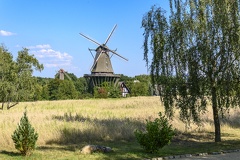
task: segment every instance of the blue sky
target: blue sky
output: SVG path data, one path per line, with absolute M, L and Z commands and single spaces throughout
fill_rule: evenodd
M 146 64 L 143 60 L 143 28 L 141 28 L 141 23 L 143 15 L 150 10 L 151 6 L 155 4 L 164 8 L 168 8 L 168 0 L 0 0 L 0 43 L 3 43 L 13 55 L 16 58 L 18 51 L 25 47 L 30 49 L 30 53 L 34 55 L 44 66 L 43 72 L 35 72 L 34 76 L 48 77 L 53 78 L 57 71 L 61 68 L 71 73 L 74 73 L 77 77 L 81 77 L 85 74 L 89 74 L 93 63 L 93 59 L 87 48 L 95 49 L 98 46 L 79 35 L 81 33 L 87 35 L 100 43 L 104 43 L 114 25 L 117 24 L 117 27 L 112 36 L 107 44 L 108 47 L 113 50 L 117 49 L 117 53 L 129 60 L 128 62 L 116 56 L 111 57 L 111 61 L 115 74 L 123 74 L 131 77 L 142 74 L 148 74 Z

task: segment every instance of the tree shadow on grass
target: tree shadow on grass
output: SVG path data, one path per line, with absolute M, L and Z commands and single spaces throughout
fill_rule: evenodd
M 16 157 L 22 155 L 18 152 L 16 152 L 3 150 L 1 152 L 0 150 L 0 154 L 2 154 L 7 155 L 12 157 Z
M 84 117 L 80 115 L 65 114 L 62 116 L 53 116 L 52 118 L 56 120 L 69 122 L 72 123 L 79 122 L 88 126 L 84 129 L 67 127 L 60 129 L 60 137 L 57 139 L 53 139 L 47 142 L 47 144 L 57 144 L 63 147 L 64 150 L 69 149 L 69 151 L 76 151 L 76 148 L 81 149 L 80 147 L 82 147 L 87 144 L 106 145 L 116 150 L 112 153 L 108 153 L 100 156 L 106 159 L 133 159 L 161 157 L 172 155 L 190 154 L 201 153 L 208 153 L 215 152 L 223 150 L 227 150 L 236 149 L 240 148 L 240 140 L 234 140 L 234 136 L 236 135 L 223 133 L 222 138 L 227 137 L 233 140 L 224 140 L 218 144 L 214 142 L 214 132 L 203 132 L 185 133 L 177 132 L 175 136 L 170 145 L 163 147 L 157 154 L 152 154 L 146 153 L 136 141 L 134 134 L 134 130 L 144 128 L 145 124 L 139 120 L 135 119 L 125 118 L 120 119 L 116 118 L 108 119 L 91 119 L 88 117 Z
M 88 120 L 88 121 L 91 120 L 87 117 L 83 117 L 82 115 L 77 114 L 73 115 L 70 111 L 70 113 L 64 113 L 64 114 L 63 116 L 59 115 L 56 115 L 51 118 L 61 121 L 72 122 L 84 122 Z
M 171 144 L 168 146 L 164 147 L 163 152 L 167 155 L 171 155 L 172 153 L 177 154 L 186 154 L 203 153 L 207 153 L 218 152 L 224 150 L 229 150 L 236 149 L 240 148 L 240 140 L 238 139 L 234 140 L 235 135 L 233 134 L 226 133 L 222 133 L 222 138 L 223 138 L 222 142 L 214 142 L 214 132 L 198 132 L 194 133 L 178 133 L 178 135 L 173 139 Z M 232 137 L 232 140 L 224 140 L 224 137 Z
M 57 139 L 53 139 L 47 142 L 47 144 L 58 144 L 62 145 L 83 144 L 92 144 L 98 142 L 120 141 L 124 140 L 125 141 L 131 141 L 135 139 L 134 132 L 135 130 L 143 127 L 144 123 L 140 122 L 140 121 L 129 118 L 125 118 L 119 119 L 119 118 L 97 119 L 98 118 L 93 119 L 76 114 L 74 115 L 70 113 L 66 113 L 62 116 L 54 116 L 51 118 L 61 121 L 70 122 L 68 123 L 80 122 L 85 127 L 84 129 L 78 128 L 65 127 L 60 130 L 60 137 Z
M 37 147 L 37 150 L 43 151 L 47 150 L 47 151 L 52 150 L 55 151 L 53 150 L 66 151 L 75 151 L 77 147 L 76 145 L 68 145 L 63 147 L 61 146 L 51 146 L 47 145 L 49 146 L 41 146 Z
M 125 118 L 119 118 L 97 119 L 98 118 L 93 119 L 76 114 L 68 114 L 66 113 L 62 116 L 58 115 L 51 117 L 56 120 L 61 121 L 72 123 L 77 123 L 81 125 L 85 126 L 84 129 L 78 128 L 67 127 L 60 129 L 60 137 L 57 139 L 52 139 L 45 143 L 51 146 L 52 144 L 56 144 L 65 148 L 71 148 L 73 152 L 79 150 L 79 155 L 82 147 L 88 144 L 107 146 L 112 148 L 114 152 L 108 153 L 93 153 L 96 154 L 100 154 L 101 159 L 107 160 L 128 159 L 138 159 L 144 157 L 144 153 L 141 148 L 138 144 L 135 139 L 134 132 L 137 129 L 144 129 L 145 124 L 139 120 L 135 119 Z M 47 147 L 42 149 L 48 149 Z

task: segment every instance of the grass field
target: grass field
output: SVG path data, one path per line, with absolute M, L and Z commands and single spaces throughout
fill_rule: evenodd
M 200 127 L 192 125 L 187 131 L 185 125 L 177 117 L 178 115 L 176 110 L 176 117 L 170 122 L 178 131 L 171 144 L 163 148 L 156 154 L 147 154 L 136 141 L 134 135 L 134 130 L 143 128 L 146 119 L 152 120 L 158 116 L 158 112 L 163 112 L 164 109 L 160 101 L 159 97 L 131 97 L 133 98 L 115 99 L 100 99 L 78 100 L 52 101 L 26 102 L 20 104 L 9 110 L 0 110 L 0 159 L 23 159 L 15 149 L 11 136 L 16 128 L 26 108 L 29 120 L 39 135 L 37 143 L 37 148 L 31 156 L 24 159 L 102 159 L 139 159 L 191 153 L 220 151 L 219 150 L 240 149 L 240 113 L 240 109 L 235 109 L 230 111 L 230 117 L 226 119 L 222 120 L 222 134 L 223 142 L 219 143 L 213 143 L 214 139 L 214 131 L 211 108 L 203 117 L 203 125 Z M 114 152 L 105 154 L 101 153 L 96 153 L 89 155 L 84 155 L 80 153 L 80 149 L 86 144 L 95 144 L 107 146 L 113 148 Z

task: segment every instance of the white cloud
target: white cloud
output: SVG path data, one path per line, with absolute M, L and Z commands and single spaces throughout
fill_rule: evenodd
M 26 47 L 29 49 L 47 49 L 52 47 L 48 44 L 41 44 L 43 45 L 30 46 Z
M 45 45 L 39 45 L 26 47 L 30 49 L 31 49 L 30 52 L 35 55 L 37 59 L 38 59 L 41 64 L 42 62 L 44 66 L 49 68 L 54 67 L 58 67 L 60 68 L 65 67 L 72 66 L 72 56 L 65 52 L 55 51 L 57 50 L 52 49 L 50 45 L 48 44 L 43 44 Z
M 8 31 L 0 30 L 0 36 L 11 36 L 16 34 Z

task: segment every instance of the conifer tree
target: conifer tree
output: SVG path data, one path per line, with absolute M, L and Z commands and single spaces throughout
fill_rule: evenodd
M 18 151 L 19 150 L 22 155 L 27 156 L 31 155 L 32 151 L 36 148 L 36 142 L 38 138 L 38 133 L 36 133 L 34 129 L 31 125 L 28 119 L 27 115 L 27 111 L 25 111 L 23 116 L 21 119 L 19 124 L 17 128 L 14 132 L 12 136 L 12 140 L 14 141 L 15 147 Z

